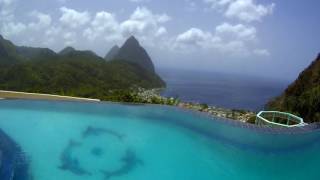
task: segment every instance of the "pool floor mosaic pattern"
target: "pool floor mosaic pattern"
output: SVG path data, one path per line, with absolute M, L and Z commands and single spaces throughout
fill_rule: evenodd
M 241 179 L 250 180 L 305 179 L 316 180 L 320 177 L 317 166 L 320 161 L 319 131 L 299 134 L 288 134 L 278 137 L 279 133 L 260 132 L 251 128 L 236 127 L 229 122 L 216 121 L 197 114 L 167 107 L 155 106 L 137 106 L 101 103 L 81 103 L 61 102 L 6 100 L 0 102 L 0 158 L 1 162 L 0 171 L 1 180 L 11 179 L 5 174 L 11 167 L 17 175 L 15 179 L 24 180 L 30 179 L 37 180 L 55 180 L 59 179 L 78 180 L 150 180 L 178 180 L 219 179 L 226 180 Z M 10 152 L 11 157 L 4 162 L 4 152 Z M 9 161 L 10 158 L 22 159 L 21 163 L 11 163 L 16 161 Z
M 18 180 L 29 180 L 30 176 L 28 168 L 29 168 L 29 163 L 27 159 L 25 154 L 22 151 L 18 144 L 15 142 L 0 129 L 0 179 L 3 180 L 11 179 Z
M 119 143 L 125 143 L 125 135 L 119 133 L 113 130 L 88 126 L 88 127 L 82 134 L 82 138 L 75 140 L 70 140 L 68 144 L 61 154 L 60 158 L 61 162 L 61 166 L 58 167 L 62 170 L 68 171 L 78 176 L 90 176 L 94 173 L 83 168 L 80 163 L 81 156 L 75 157 L 73 154 L 75 150 L 82 148 L 82 145 L 86 143 L 88 137 L 97 137 L 104 136 L 105 139 L 112 138 L 118 139 Z M 124 154 L 119 159 L 120 163 L 122 163 L 121 167 L 114 170 L 105 169 L 103 166 L 97 169 L 102 173 L 105 179 L 109 179 L 113 177 L 126 175 L 136 168 L 139 165 L 143 165 L 143 161 L 138 158 L 134 150 L 128 147 L 127 147 Z M 108 149 L 103 146 L 103 144 L 93 146 L 83 150 L 89 152 L 90 149 L 90 154 L 85 156 L 91 156 L 91 158 L 103 158 L 103 154 L 108 153 Z

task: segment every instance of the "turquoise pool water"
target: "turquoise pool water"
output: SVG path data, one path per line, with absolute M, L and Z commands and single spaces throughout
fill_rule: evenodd
M 43 101 L 0 100 L 0 129 L 18 145 L 25 156 L 29 174 L 34 180 L 103 180 L 107 179 L 118 180 L 202 180 L 208 179 L 231 180 L 250 180 L 319 179 L 320 145 L 319 140 L 320 134 L 318 130 L 278 132 L 265 129 L 257 129 L 252 126 L 245 127 L 236 122 L 210 118 L 200 114 L 170 107 L 160 106 L 134 105 L 99 103 L 54 102 Z M 1 154 L 1 149 L 7 143 L 0 143 L 0 167 L 4 170 L 4 150 Z

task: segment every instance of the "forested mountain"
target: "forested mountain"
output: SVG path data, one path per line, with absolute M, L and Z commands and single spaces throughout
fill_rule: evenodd
M 105 60 L 109 61 L 114 59 L 119 52 L 120 49 L 119 46 L 115 45 L 116 46 L 113 46 L 105 57 Z
M 124 44 L 119 50 L 112 48 L 108 54 L 107 57 L 110 53 L 111 54 L 113 55 L 108 58 L 108 60 L 123 61 L 124 61 L 136 64 L 145 69 L 155 74 L 155 70 L 154 65 L 151 59 L 146 50 L 142 47 L 137 39 L 133 36 L 131 36 Z M 115 54 L 114 51 L 119 51 Z
M 320 122 L 320 53 L 317 58 L 312 62 L 310 66 L 303 71 L 299 76 L 298 79 L 289 86 L 282 95 L 271 101 L 267 104 L 267 108 L 273 110 L 278 110 L 291 112 L 297 115 L 302 117 L 307 122 Z
M 117 100 L 117 96 L 123 92 L 131 90 L 138 87 L 147 88 L 158 88 L 166 86 L 164 82 L 156 73 L 147 70 L 136 64 L 129 61 L 114 61 L 108 62 L 91 51 L 78 51 L 71 47 L 67 47 L 58 53 L 46 48 L 40 48 L 20 47 L 15 45 L 1 36 L 0 39 L 0 89 L 5 90 L 9 90 L 67 95 L 95 98 L 106 100 Z

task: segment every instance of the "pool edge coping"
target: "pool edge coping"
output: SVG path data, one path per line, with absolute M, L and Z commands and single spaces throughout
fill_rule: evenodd
M 57 100 L 45 99 L 31 99 L 9 98 L 3 98 L 5 99 L 0 99 L 1 100 L 6 100 L 10 101 L 17 100 L 23 101 L 54 102 L 67 102 L 71 103 L 90 104 L 105 104 L 118 105 L 139 106 L 160 107 L 164 107 L 170 109 L 177 110 L 181 112 L 184 112 L 203 117 L 212 120 L 221 122 L 225 124 L 231 125 L 235 127 L 237 127 L 249 129 L 254 131 L 266 133 L 271 134 L 303 134 L 312 132 L 316 131 L 320 131 L 320 123 L 313 123 L 303 127 L 281 128 L 273 128 L 264 126 L 260 126 L 253 124 L 248 123 L 239 121 L 240 120 L 234 120 L 227 118 L 215 116 L 210 114 L 192 109 L 189 109 L 177 106 L 173 106 L 161 104 L 155 104 L 137 103 L 125 102 L 103 101 L 74 101 L 67 99 L 62 100 L 56 99 Z

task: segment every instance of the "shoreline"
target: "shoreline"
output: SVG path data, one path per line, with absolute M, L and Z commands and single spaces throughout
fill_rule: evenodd
M 148 104 L 164 104 L 168 105 L 201 112 L 206 113 L 211 116 L 231 119 L 234 120 L 246 123 L 254 123 L 256 115 L 256 113 L 252 111 L 240 109 L 231 109 L 220 107 L 211 106 L 206 104 L 201 103 L 187 102 L 183 102 L 176 98 L 170 97 L 165 97 L 160 95 L 159 90 L 160 89 L 151 89 L 147 90 L 142 88 L 140 88 L 136 94 L 133 94 L 133 96 L 138 96 L 141 102 Z
M 139 97 L 141 102 L 129 102 L 131 103 L 154 104 L 161 104 L 178 107 L 184 109 L 192 110 L 208 114 L 210 116 L 217 117 L 226 118 L 245 123 L 250 123 L 251 118 L 255 117 L 256 115 L 254 112 L 246 110 L 240 110 L 230 109 L 212 106 L 206 104 L 187 102 L 182 102 L 177 99 L 164 97 L 159 94 L 159 89 L 150 89 L 152 90 L 139 89 L 138 93 L 134 95 L 136 95 Z M 38 93 L 33 93 L 12 91 L 8 91 L 0 90 L 0 100 L 5 99 L 12 99 L 47 100 L 61 100 L 66 101 L 89 102 L 104 102 L 99 99 L 84 98 L 78 97 L 64 96 L 48 94 Z M 120 100 L 116 102 L 121 102 Z
M 178 107 L 186 109 L 193 110 L 205 113 L 211 116 L 225 118 L 233 120 L 238 121 L 245 123 L 249 123 L 253 120 L 251 118 L 255 117 L 254 118 L 254 120 L 256 115 L 254 112 L 246 110 L 230 109 L 212 106 L 210 106 L 205 104 L 195 103 L 191 103 L 181 102 L 176 106 Z

